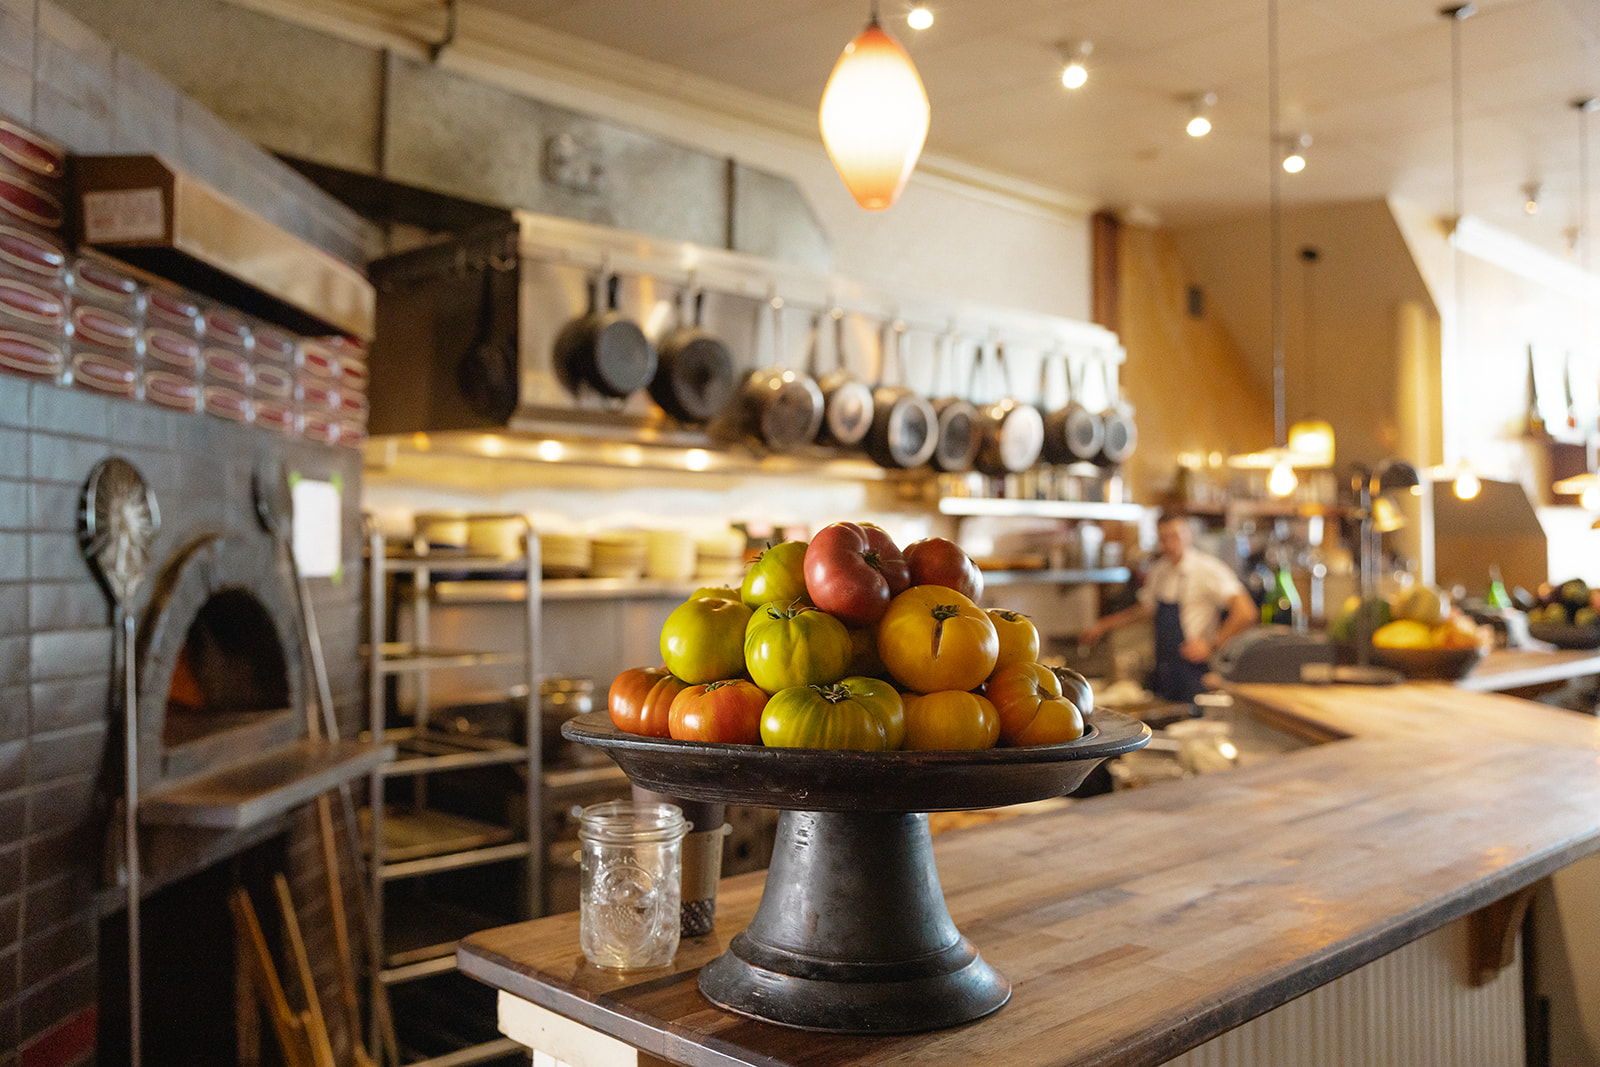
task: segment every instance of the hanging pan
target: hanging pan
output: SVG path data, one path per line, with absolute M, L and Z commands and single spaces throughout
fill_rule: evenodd
M 1099 415 L 1083 406 L 1078 398 L 1080 391 L 1070 359 L 1062 353 L 1060 357 L 1068 388 L 1067 402 L 1061 407 L 1050 410 L 1045 418 L 1044 443 L 1042 453 L 1045 460 L 1053 464 L 1067 464 L 1084 461 L 1093 461 L 1100 454 L 1104 441 L 1104 426 Z M 1043 384 L 1044 372 L 1041 368 L 1041 398 L 1044 393 Z
M 1113 384 L 1111 363 L 1107 360 L 1100 363 L 1110 405 L 1099 415 L 1104 427 L 1103 443 L 1094 460 L 1097 465 L 1108 468 L 1119 466 L 1132 456 L 1137 443 L 1137 432 L 1132 410 L 1122 397 L 1119 384 Z
M 872 393 L 873 415 L 867 440 L 867 450 L 870 457 L 881 466 L 894 469 L 907 469 L 920 466 L 928 462 L 938 444 L 938 415 L 927 400 L 904 385 L 905 375 L 903 356 L 905 324 L 897 320 L 886 325 L 879 365 L 878 383 Z M 886 385 L 887 367 L 892 354 L 896 378 L 902 384 Z
M 930 403 L 937 416 L 937 440 L 930 462 L 938 470 L 948 472 L 965 472 L 972 468 L 981 441 L 977 426 L 978 410 L 968 398 L 952 394 L 939 397 Z M 955 351 L 955 336 L 948 333 L 940 339 L 935 372 L 936 381 L 942 385 L 945 381 L 949 362 Z M 969 379 L 967 392 L 970 397 L 972 384 Z M 974 373 L 979 365 L 975 358 Z
M 1003 345 L 996 344 L 994 350 L 995 362 L 1001 372 L 1007 395 L 980 409 L 981 442 L 976 460 L 976 469 L 992 477 L 1002 477 L 1028 469 L 1038 460 L 1043 444 L 1044 431 L 1043 418 L 1035 406 L 1022 402 L 1010 394 L 1013 387 L 1005 361 Z
M 650 395 L 667 414 L 680 422 L 698 424 L 708 420 L 727 403 L 736 385 L 733 357 L 726 344 L 703 327 L 705 293 L 691 284 L 679 294 L 679 325 L 662 338 L 657 348 L 657 365 L 649 386 Z M 692 302 L 692 318 L 684 313 L 687 302 Z
M 586 383 L 604 396 L 622 399 L 651 382 L 657 365 L 656 351 L 638 325 L 617 310 L 619 279 L 616 274 L 603 271 L 607 302 L 603 308 L 599 300 L 601 277 L 591 278 L 589 285 L 589 307 L 585 314 L 567 323 L 555 339 L 554 348 L 557 371 L 569 390 L 576 391 L 577 384 Z
M 822 392 L 810 375 L 783 365 L 783 299 L 774 296 L 766 303 L 771 311 L 772 344 L 775 349 L 773 363 L 752 371 L 745 377 L 736 399 L 737 420 L 744 434 L 762 447 L 774 452 L 791 452 L 812 441 L 816 436 L 823 419 L 824 403 Z
M 873 425 L 874 413 L 874 391 L 850 370 L 847 359 L 845 313 L 841 308 L 833 307 L 829 313 L 833 326 L 834 368 L 825 375 L 818 376 L 814 363 L 817 345 L 813 346 L 811 371 L 824 397 L 824 416 L 818 437 L 819 443 L 851 447 L 861 443 Z

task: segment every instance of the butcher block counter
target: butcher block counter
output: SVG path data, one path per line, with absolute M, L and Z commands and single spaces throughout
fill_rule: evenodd
M 683 942 L 671 967 L 623 975 L 592 968 L 579 952 L 577 914 L 570 913 L 478 933 L 461 943 L 460 969 L 502 991 L 502 1027 L 519 1004 L 555 1027 L 577 1024 L 624 1042 L 637 1063 L 850 1065 L 874 1063 L 1052 1065 L 1158 1064 L 1467 916 L 1474 981 L 1487 981 L 1509 960 L 1525 888 L 1600 847 L 1600 720 L 1514 698 L 1431 683 L 1390 687 L 1242 685 L 1231 688 L 1238 700 L 1322 743 L 1252 767 L 1079 801 L 1057 810 L 995 821 L 933 838 L 948 908 L 959 929 L 1014 986 L 1010 1002 L 986 1018 L 949 1030 L 903 1036 L 840 1036 L 787 1029 L 720 1011 L 698 993 L 696 975 L 751 919 L 763 888 L 762 872 L 721 883 L 713 935 Z

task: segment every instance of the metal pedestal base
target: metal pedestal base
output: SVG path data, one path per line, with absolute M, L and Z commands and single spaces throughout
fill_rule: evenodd
M 1010 996 L 1010 983 L 983 960 L 949 917 L 933 856 L 927 817 L 922 814 L 791 811 L 780 813 L 774 854 L 760 906 L 747 930 L 733 938 L 727 952 L 702 969 L 698 984 L 704 996 L 727 1010 L 792 1027 L 840 1033 L 907 1033 L 940 1029 L 975 1020 L 1000 1008 Z

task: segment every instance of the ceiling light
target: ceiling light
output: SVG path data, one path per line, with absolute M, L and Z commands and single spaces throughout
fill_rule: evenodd
M 1460 469 L 1453 483 L 1453 490 L 1458 499 L 1465 501 L 1475 499 L 1481 491 L 1481 480 L 1471 468 L 1463 464 Z
M 1210 132 L 1212 125 L 1206 112 L 1217 103 L 1217 96 L 1213 91 L 1184 98 L 1189 102 L 1191 116 L 1186 126 L 1187 133 L 1192 137 L 1201 137 Z
M 1085 63 L 1086 57 L 1092 53 L 1094 47 L 1090 41 L 1062 43 L 1058 48 L 1064 64 L 1061 76 L 1062 86 L 1069 89 L 1081 88 L 1088 80 L 1088 73 Z
M 867 27 L 844 48 L 824 91 L 819 110 L 819 125 L 826 150 L 850 193 L 860 206 L 869 210 L 884 210 L 893 204 L 908 181 L 926 139 L 931 111 L 922 81 L 902 45 L 881 27 L 875 1 Z
M 1283 171 L 1296 175 L 1305 169 L 1306 161 L 1304 150 L 1312 144 L 1312 137 L 1308 134 L 1301 134 L 1296 137 L 1286 140 L 1282 162 Z
M 1267 487 L 1273 495 L 1281 498 L 1289 496 L 1298 485 L 1298 479 L 1288 458 L 1284 457 L 1273 466 L 1268 478 Z
M 1303 467 L 1332 467 L 1335 455 L 1335 438 L 1333 426 L 1325 420 L 1309 413 L 1287 429 L 1287 446 L 1297 465 Z M 1312 397 L 1316 391 L 1314 331 L 1315 321 L 1313 291 L 1314 265 L 1321 259 L 1319 250 L 1311 246 L 1304 246 L 1298 251 L 1305 268 L 1303 276 L 1303 363 L 1304 397 Z M 1310 412 L 1309 399 L 1301 403 Z
M 929 28 L 933 24 L 934 18 L 933 13 L 925 5 L 912 6 L 907 16 L 907 24 L 911 29 L 920 31 Z
M 1525 183 L 1522 187 L 1523 199 L 1523 210 L 1525 214 L 1530 216 L 1538 214 L 1542 188 L 1540 183 L 1536 181 Z

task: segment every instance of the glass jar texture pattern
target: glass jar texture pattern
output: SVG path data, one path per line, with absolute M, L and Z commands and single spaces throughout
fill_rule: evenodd
M 599 967 L 626 970 L 665 966 L 674 957 L 680 938 L 682 841 L 689 827 L 680 808 L 669 804 L 636 804 L 616 800 L 584 808 L 578 832 L 581 844 L 580 891 L 580 945 L 587 960 Z

